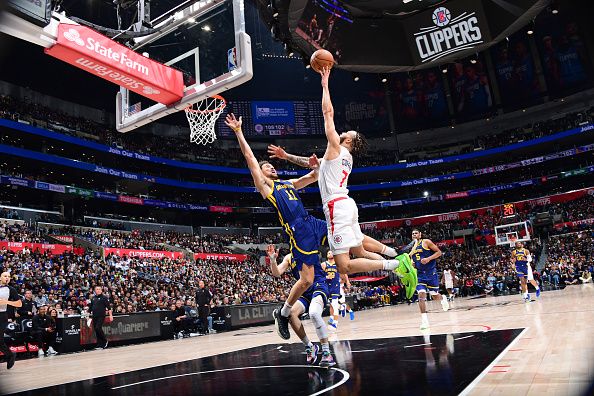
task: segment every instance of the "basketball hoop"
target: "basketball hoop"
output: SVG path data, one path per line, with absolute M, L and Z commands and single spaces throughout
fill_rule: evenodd
M 508 236 L 508 238 L 509 244 L 511 248 L 515 247 L 516 242 L 518 238 L 517 237 L 514 232 L 513 234 Z
M 212 143 L 216 140 L 215 125 L 221 113 L 226 106 L 226 101 L 221 95 L 214 95 L 193 104 L 184 109 L 190 126 L 190 142 L 203 145 Z

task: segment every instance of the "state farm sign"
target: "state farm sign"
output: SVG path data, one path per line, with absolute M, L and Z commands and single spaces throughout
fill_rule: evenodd
M 182 72 L 145 57 L 85 26 L 66 24 L 60 24 L 58 28 L 58 35 L 56 44 L 45 50 L 47 54 L 139 94 L 153 100 L 167 105 L 177 102 L 182 98 L 184 88 Z

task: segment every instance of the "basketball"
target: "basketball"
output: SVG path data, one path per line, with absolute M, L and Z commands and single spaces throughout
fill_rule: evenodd
M 328 51 L 324 49 L 320 49 L 315 51 L 312 55 L 310 59 L 310 64 L 314 71 L 321 72 L 324 67 L 332 68 L 334 64 L 334 59 L 332 54 Z

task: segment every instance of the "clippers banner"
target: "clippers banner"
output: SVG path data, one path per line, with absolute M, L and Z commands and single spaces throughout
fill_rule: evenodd
M 242 262 L 247 259 L 247 255 L 239 254 L 227 254 L 207 253 L 195 253 L 193 257 L 197 260 L 199 259 L 202 260 L 219 260 L 217 261 L 226 260 L 237 261 Z
M 182 259 L 184 256 L 184 254 L 180 252 L 164 251 L 159 251 L 136 249 L 110 248 L 104 248 L 104 252 L 105 256 L 112 254 L 119 256 L 123 256 L 145 258 L 149 258 L 160 259 L 164 258 L 177 259 Z
M 73 245 L 48 244 L 36 243 L 20 242 L 16 242 L 0 241 L 0 249 L 6 249 L 13 252 L 18 252 L 22 251 L 26 248 L 33 252 L 37 251 L 44 252 L 48 252 L 55 255 L 59 255 L 68 252 L 73 252 Z
M 123 87 L 152 100 L 168 105 L 179 101 L 183 95 L 184 86 L 182 72 L 145 57 L 85 26 L 65 24 L 59 24 L 58 29 L 58 35 L 56 44 L 45 50 L 47 54 Z

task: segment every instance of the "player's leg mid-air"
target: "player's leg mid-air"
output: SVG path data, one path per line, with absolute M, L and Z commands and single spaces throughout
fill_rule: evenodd
M 289 318 L 289 322 L 294 332 L 305 346 L 307 363 L 313 365 L 317 360 L 318 355 L 320 351 L 320 347 L 309 340 L 306 333 L 300 318 L 303 313 L 308 312 L 316 331 L 321 346 L 322 354 L 322 358 L 320 362 L 320 367 L 329 367 L 335 364 L 330 352 L 327 330 L 322 315 L 323 309 L 326 303 L 328 291 L 323 271 L 317 271 L 314 278 L 314 283 L 298 300 L 291 308 Z M 286 255 L 281 264 L 277 264 L 278 251 L 274 245 L 269 245 L 267 251 L 268 256 L 270 263 L 270 268 L 273 276 L 279 277 L 286 272 L 290 272 L 296 280 L 300 278 L 299 266 L 291 254 Z

